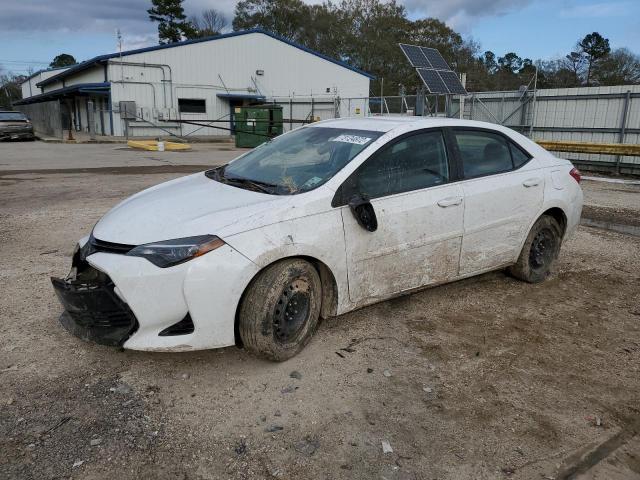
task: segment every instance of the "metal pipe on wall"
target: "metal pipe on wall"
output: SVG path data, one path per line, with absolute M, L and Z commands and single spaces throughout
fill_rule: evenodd
M 157 108 L 156 95 L 156 90 L 154 84 L 150 82 L 128 81 L 130 80 L 120 80 L 118 81 L 114 81 L 110 83 L 114 84 L 112 83 L 121 84 L 138 84 L 147 85 L 151 87 L 153 91 L 153 104 L 154 108 Z M 165 102 L 163 107 L 167 108 L 166 102 Z
M 139 66 L 145 68 L 159 68 L 162 72 L 163 77 L 162 81 L 163 87 L 163 104 L 166 109 L 167 107 L 166 90 L 164 87 L 165 83 L 169 82 L 170 104 L 169 108 L 173 108 L 173 86 L 172 70 L 170 65 L 166 64 L 161 64 L 141 62 L 112 61 L 109 61 L 109 64 L 125 66 Z M 165 67 L 168 68 L 169 74 L 169 78 L 167 81 L 164 69 Z M 125 79 L 120 79 L 123 81 Z

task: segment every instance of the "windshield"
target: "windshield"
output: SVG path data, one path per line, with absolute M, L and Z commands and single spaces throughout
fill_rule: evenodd
M 227 165 L 207 172 L 210 178 L 244 188 L 259 190 L 267 193 L 285 195 L 300 193 L 314 189 L 326 182 L 372 142 L 383 134 L 381 132 L 335 128 L 313 127 L 305 127 L 271 140 Z
M 0 112 L 0 121 L 26 121 L 26 117 L 22 113 L 18 112 Z

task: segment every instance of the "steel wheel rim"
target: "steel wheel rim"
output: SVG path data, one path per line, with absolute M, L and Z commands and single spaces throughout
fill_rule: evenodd
M 308 281 L 302 277 L 291 282 L 283 291 L 275 307 L 273 322 L 273 329 L 274 337 L 280 344 L 286 344 L 294 342 L 300 337 L 308 320 L 311 304 L 310 286 Z
M 545 228 L 538 232 L 535 236 L 531 245 L 529 256 L 529 263 L 532 269 L 536 270 L 540 270 L 549 265 L 553 257 L 555 248 L 555 239 L 550 229 Z

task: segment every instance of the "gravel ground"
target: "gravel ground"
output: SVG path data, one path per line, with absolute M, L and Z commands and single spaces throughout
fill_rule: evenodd
M 56 322 L 61 310 L 49 282 L 49 276 L 67 274 L 72 247 L 113 204 L 140 189 L 175 177 L 203 162 L 195 159 L 161 167 L 130 157 L 93 172 L 82 172 L 83 165 L 73 158 L 43 173 L 46 160 L 33 157 L 33 173 L 5 159 L 5 145 L 0 145 L 0 249 L 0 314 L 3 327 L 0 350 L 0 478 L 157 478 L 212 479 L 224 478 L 415 479 L 558 479 L 563 478 L 640 479 L 640 322 L 640 238 L 583 226 L 563 247 L 556 275 L 540 285 L 528 285 L 496 272 L 392 300 L 323 322 L 310 345 L 298 356 L 282 364 L 263 362 L 236 348 L 177 354 L 164 354 L 123 351 L 82 342 L 69 334 Z M 614 192 L 621 186 L 584 182 L 588 206 L 639 211 L 637 191 Z M 214 151 L 206 162 L 224 162 Z M 68 145 L 49 145 L 45 152 Z M 393 451 L 384 453 L 384 441 Z
M 602 222 L 613 222 L 640 227 L 640 185 L 619 184 L 594 181 L 583 181 L 584 201 L 585 205 L 583 216 L 595 220 Z

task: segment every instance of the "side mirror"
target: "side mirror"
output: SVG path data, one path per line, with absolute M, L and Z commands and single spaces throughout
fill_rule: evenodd
M 362 196 L 354 196 L 349 203 L 350 208 L 359 225 L 366 230 L 370 232 L 376 231 L 378 227 L 377 219 L 374 208 L 368 199 Z

